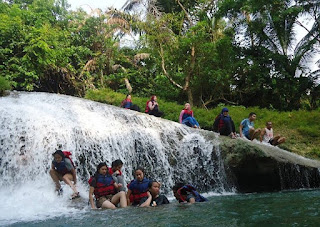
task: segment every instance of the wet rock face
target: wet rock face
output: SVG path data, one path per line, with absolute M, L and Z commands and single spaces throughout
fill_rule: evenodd
M 221 149 L 224 157 L 228 178 L 232 179 L 233 182 L 238 191 L 243 193 L 252 192 L 268 192 L 293 189 L 308 188 L 316 188 L 320 187 L 320 176 L 319 172 L 320 162 L 304 158 L 286 151 L 273 147 L 262 145 L 247 141 L 241 140 L 231 140 L 226 138 L 222 138 Z

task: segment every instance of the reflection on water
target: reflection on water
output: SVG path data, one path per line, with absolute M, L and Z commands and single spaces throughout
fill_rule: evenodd
M 214 196 L 209 198 L 209 202 L 191 205 L 179 204 L 174 201 L 171 204 L 153 208 L 134 208 L 130 207 L 125 209 L 111 210 L 87 210 L 78 214 L 67 215 L 57 218 L 37 222 L 21 223 L 17 223 L 11 226 L 112 226 L 210 226 L 319 226 L 320 222 L 319 215 L 320 195 L 320 191 L 290 191 L 292 192 L 249 194 L 241 194 L 221 196 Z

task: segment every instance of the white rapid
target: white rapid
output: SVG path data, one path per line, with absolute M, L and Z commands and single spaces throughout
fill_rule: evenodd
M 0 98 L 0 194 L 1 201 L 0 210 L 0 225 L 22 221 L 29 221 L 49 218 L 81 211 L 89 207 L 74 207 L 68 197 L 72 191 L 65 185 L 64 196 L 58 198 L 54 193 L 54 186 L 48 172 L 52 159 L 52 153 L 57 149 L 68 150 L 72 152 L 72 158 L 77 166 L 77 173 L 79 180 L 78 187 L 83 198 L 88 199 L 88 178 L 96 169 L 98 163 L 105 161 L 109 164 L 116 159 L 121 159 L 124 163 L 123 172 L 127 183 L 133 178 L 132 171 L 139 166 L 145 167 L 148 178 L 157 179 L 163 183 L 162 191 L 170 195 L 170 188 L 178 181 L 190 182 L 203 191 L 220 192 L 230 192 L 232 187 L 228 185 L 220 156 L 218 137 L 213 133 L 205 133 L 200 130 L 193 129 L 171 121 L 124 109 L 83 99 L 62 95 L 43 93 L 12 92 L 9 96 Z

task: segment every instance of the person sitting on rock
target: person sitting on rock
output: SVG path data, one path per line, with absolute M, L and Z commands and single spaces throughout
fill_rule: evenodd
M 236 138 L 235 126 L 233 121 L 230 115 L 229 116 L 229 111 L 227 108 L 223 108 L 220 115 L 219 113 L 215 119 L 213 126 L 213 130 L 220 133 L 220 135 L 229 136 L 232 138 Z
M 241 121 L 241 123 L 239 129 L 240 137 L 246 136 L 245 137 L 251 141 L 260 135 L 261 130 L 260 128 L 256 129 L 254 127 L 254 122 L 256 119 L 256 113 L 252 112 L 249 115 L 249 117 Z
M 88 182 L 90 186 L 89 193 L 89 201 L 92 209 L 101 208 L 111 209 L 115 209 L 118 204 L 123 208 L 127 206 L 126 195 L 124 191 L 118 191 L 122 185 L 115 182 L 112 176 L 109 172 L 107 165 L 103 162 L 98 165 L 96 173 L 90 178 Z M 95 199 L 95 203 L 93 195 L 94 193 Z
M 140 112 L 140 110 L 139 106 L 136 106 L 138 105 L 132 103 L 132 98 L 130 94 L 129 93 L 123 101 L 122 100 L 121 107 L 124 108 Z
M 149 115 L 153 115 L 157 117 L 160 117 L 164 115 L 164 113 L 159 110 L 159 106 L 157 102 L 157 96 L 153 95 L 149 101 L 147 101 L 145 111 L 145 113 L 148 113 Z
M 273 122 L 269 121 L 266 123 L 266 127 L 261 131 L 260 138 L 260 142 L 263 142 L 268 143 L 274 146 L 276 146 L 285 142 L 286 139 L 280 135 L 278 135 L 274 137 L 272 125 L 272 123 Z
M 199 124 L 195 118 L 194 117 L 193 110 L 192 112 L 191 107 L 189 103 L 186 103 L 184 108 L 181 112 L 179 118 L 179 122 L 182 124 L 184 124 L 190 127 L 196 128 L 200 128 Z

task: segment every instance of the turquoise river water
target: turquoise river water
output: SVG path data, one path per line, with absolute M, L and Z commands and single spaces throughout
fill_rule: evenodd
M 274 193 L 248 194 L 240 194 L 217 196 L 209 197 L 209 202 L 190 205 L 184 204 L 179 204 L 173 200 L 170 204 L 157 207 L 145 208 L 136 208 L 130 207 L 125 209 L 109 210 L 90 210 L 89 207 L 81 208 L 85 201 L 74 201 L 74 208 L 79 208 L 79 214 L 66 215 L 57 218 L 30 222 L 18 222 L 9 226 L 116 226 L 216 226 L 320 226 L 320 190 L 309 190 L 307 191 L 290 191 Z

